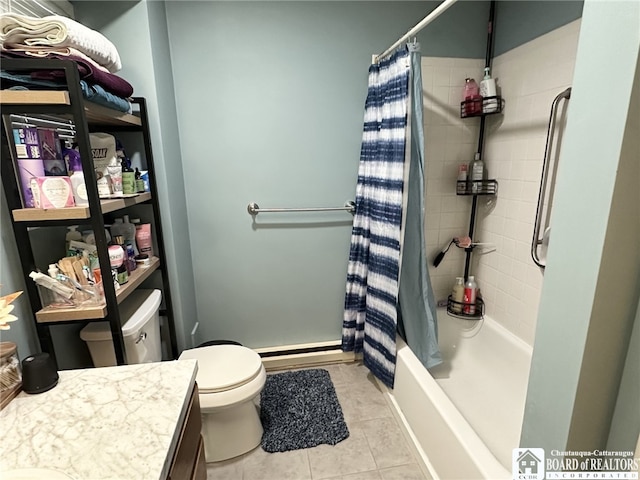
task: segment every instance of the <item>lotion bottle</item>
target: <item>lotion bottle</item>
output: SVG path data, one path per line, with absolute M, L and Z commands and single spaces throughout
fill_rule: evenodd
M 489 97 L 496 97 L 497 93 L 495 81 L 490 74 L 490 68 L 486 67 L 484 70 L 484 77 L 480 84 L 479 90 L 480 94 L 483 98 L 483 113 L 493 113 L 497 111 L 498 107 L 497 98 L 486 98 Z

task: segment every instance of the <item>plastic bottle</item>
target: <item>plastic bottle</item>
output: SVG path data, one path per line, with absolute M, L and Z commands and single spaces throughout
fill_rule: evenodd
M 110 228 L 110 233 L 112 238 L 115 239 L 115 237 L 120 235 L 124 237 L 124 225 L 123 218 L 116 218 Z
M 464 111 L 466 115 L 471 115 L 478 114 L 482 113 L 482 98 L 479 93 L 479 88 L 476 82 L 473 78 L 466 78 L 463 96 L 465 102 L 464 107 Z
M 498 105 L 497 98 L 487 98 L 490 97 L 496 97 L 497 93 L 495 81 L 490 74 L 490 68 L 487 66 L 484 70 L 484 77 L 480 84 L 479 93 L 483 97 L 482 108 L 483 113 L 492 113 L 498 111 Z
M 122 285 L 128 282 L 128 274 L 124 260 L 125 253 L 122 247 L 116 244 L 117 245 L 112 245 L 108 248 L 110 260 L 110 263 L 112 270 L 115 274 L 114 276 L 118 284 Z
M 452 303 L 452 311 L 455 313 L 462 313 L 462 305 L 464 297 L 464 281 L 463 277 L 456 277 L 456 281 L 453 287 L 452 292 L 452 301 L 455 303 Z
M 480 157 L 480 153 L 475 153 L 474 159 L 470 167 L 470 179 L 472 183 L 472 193 L 479 193 L 482 188 L 482 182 L 484 175 L 484 163 Z
M 71 182 L 73 195 L 75 203 L 79 206 L 84 205 L 88 205 L 88 196 L 79 152 L 77 150 L 69 148 L 63 148 L 62 153 L 67 164 Z
M 145 191 L 145 187 L 144 182 L 142 179 L 142 175 L 138 168 L 136 166 L 134 175 L 135 179 L 135 189 L 137 193 L 144 193 Z
M 136 241 L 140 254 L 147 254 L 150 258 L 153 257 L 153 249 L 151 233 L 151 224 L 141 224 L 136 227 Z
M 475 280 L 474 276 L 469 276 L 467 281 L 464 286 L 463 305 L 463 313 L 469 315 L 475 315 L 476 311 L 477 284 Z
M 70 249 L 69 248 L 70 241 L 74 240 L 75 241 L 82 241 L 82 233 L 77 230 L 78 226 L 77 225 L 74 225 L 67 227 L 68 231 L 65 238 L 66 244 L 66 250 Z
M 136 185 L 135 174 L 134 170 L 130 167 L 129 159 L 125 157 L 122 162 L 122 191 L 124 195 L 130 195 L 136 193 Z
M 139 252 L 137 251 L 135 238 L 136 236 L 136 228 L 134 224 L 129 222 L 129 215 L 124 215 L 123 218 L 124 222 L 123 233 L 125 248 L 127 254 L 127 258 L 129 263 L 129 270 L 132 271 L 136 269 L 136 264 L 135 257 Z
M 49 266 L 48 273 L 51 278 L 56 279 L 58 279 L 57 278 L 59 271 L 59 270 L 56 264 L 50 264 Z

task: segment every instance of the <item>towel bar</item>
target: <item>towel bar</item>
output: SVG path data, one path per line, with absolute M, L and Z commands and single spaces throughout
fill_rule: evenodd
M 254 202 L 248 203 L 247 210 L 250 215 L 254 216 L 260 213 L 271 213 L 294 212 L 308 212 L 331 211 L 347 211 L 351 213 L 355 213 L 355 201 L 349 200 L 341 207 L 322 207 L 300 208 L 260 208 L 258 204 Z

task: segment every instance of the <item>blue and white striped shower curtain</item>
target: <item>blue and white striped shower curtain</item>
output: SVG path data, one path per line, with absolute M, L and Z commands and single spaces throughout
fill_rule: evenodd
M 343 324 L 342 348 L 346 351 L 363 352 L 363 363 L 387 385 L 392 388 L 395 374 L 398 285 L 400 261 L 405 151 L 410 69 L 410 55 L 406 48 L 398 51 L 389 58 L 370 66 L 368 93 L 365 106 L 364 127 L 356 193 L 356 208 L 352 232 L 347 278 Z
M 422 95 L 419 52 L 403 48 L 387 59 L 370 67 L 363 136 L 356 194 L 356 208 L 352 232 L 344 310 L 342 348 L 346 351 L 362 352 L 364 364 L 389 387 L 393 387 L 396 361 L 396 329 L 401 318 L 401 331 L 410 347 L 427 368 L 440 363 L 433 296 L 426 266 L 423 231 L 423 166 Z M 412 115 L 419 124 L 408 125 Z M 412 61 L 415 75 L 410 86 Z M 402 261 L 404 244 L 408 258 Z M 414 98 L 410 103 L 412 91 Z

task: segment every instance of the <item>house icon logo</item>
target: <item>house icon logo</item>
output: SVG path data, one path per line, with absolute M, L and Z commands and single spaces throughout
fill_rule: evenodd
M 545 476 L 544 459 L 544 449 L 540 448 L 518 448 L 513 449 L 512 458 L 512 472 L 514 480 L 544 480 Z

